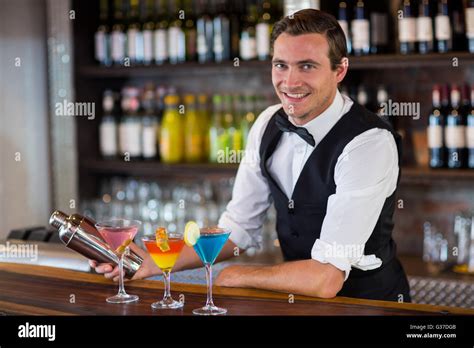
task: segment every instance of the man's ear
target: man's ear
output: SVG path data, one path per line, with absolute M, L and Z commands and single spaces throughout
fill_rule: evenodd
M 336 78 L 338 83 L 340 83 L 345 77 L 347 73 L 349 65 L 349 59 L 346 57 L 345 57 L 341 59 L 341 63 L 336 67 Z

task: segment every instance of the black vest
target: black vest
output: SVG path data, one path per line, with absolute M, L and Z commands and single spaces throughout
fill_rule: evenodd
M 267 178 L 277 213 L 277 223 L 276 227 L 282 252 L 286 261 L 306 259 L 311 259 L 311 250 L 316 240 L 320 236 L 323 220 L 326 214 L 328 197 L 335 193 L 334 171 L 338 158 L 347 144 L 357 136 L 372 128 L 381 128 L 390 131 L 394 137 L 397 145 L 400 168 L 401 150 L 401 138 L 388 123 L 355 102 L 349 112 L 342 116 L 329 132 L 314 149 L 304 166 L 293 192 L 292 197 L 288 198 L 270 174 L 266 164 L 278 145 L 282 133 L 275 124 L 275 116 L 278 112 L 287 117 L 282 107 L 270 119 L 263 135 L 260 148 L 261 168 L 262 174 Z M 396 246 L 391 236 L 394 224 L 392 219 L 396 202 L 396 191 L 387 198 L 373 231 L 365 246 L 364 255 L 374 254 L 382 260 L 382 267 L 366 272 L 353 267 L 338 296 L 397 301 L 403 296 L 403 302 L 410 302 L 409 288 L 405 273 L 396 256 Z

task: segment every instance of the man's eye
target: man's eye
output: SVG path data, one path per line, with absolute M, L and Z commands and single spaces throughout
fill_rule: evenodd
M 284 64 L 279 63 L 275 63 L 274 66 L 275 68 L 279 69 L 283 69 L 285 67 Z
M 310 64 L 305 64 L 300 67 L 304 70 L 310 70 L 314 68 L 314 66 Z

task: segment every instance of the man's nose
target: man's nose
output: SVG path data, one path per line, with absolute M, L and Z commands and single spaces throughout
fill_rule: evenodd
M 300 87 L 302 85 L 299 72 L 296 69 L 291 68 L 287 69 L 286 74 L 284 77 L 284 82 L 287 89 L 292 89 Z

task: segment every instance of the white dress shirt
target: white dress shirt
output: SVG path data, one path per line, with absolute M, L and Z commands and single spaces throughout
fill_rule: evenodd
M 364 270 L 377 269 L 383 262 L 374 255 L 364 255 L 363 249 L 373 230 L 378 219 L 385 201 L 395 190 L 398 177 L 398 155 L 395 141 L 390 132 L 384 129 L 375 128 L 358 135 L 348 143 L 339 157 L 335 168 L 334 177 L 336 192 L 328 198 L 327 211 L 322 226 L 320 235 L 312 247 L 311 258 L 322 263 L 329 263 L 345 272 L 346 280 L 352 267 Z M 255 239 L 261 232 L 266 212 L 273 202 L 267 179 L 261 174 L 259 150 L 262 137 L 269 120 L 282 104 L 278 104 L 269 107 L 259 115 L 249 134 L 245 155 L 239 167 L 234 184 L 232 197 L 219 221 L 219 226 L 231 229 L 230 240 L 243 249 L 256 245 Z M 295 133 L 284 132 L 272 156 L 268 159 L 267 164 L 270 173 L 287 197 L 291 197 L 296 183 L 305 163 L 315 148 L 307 143 Z M 348 112 L 353 104 L 352 100 L 338 91 L 332 104 L 320 115 L 302 126 L 313 136 L 316 147 L 342 116 Z

